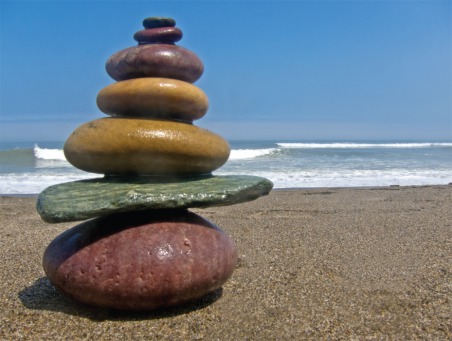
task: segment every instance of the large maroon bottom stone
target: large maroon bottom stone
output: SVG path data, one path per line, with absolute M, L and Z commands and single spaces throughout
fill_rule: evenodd
M 173 306 L 198 298 L 220 287 L 231 276 L 236 264 L 236 249 L 232 239 L 216 226 L 196 214 L 183 210 L 162 210 L 119 214 L 94 219 L 73 227 L 56 238 L 46 249 L 43 260 L 44 269 L 51 282 L 63 293 L 77 300 L 93 305 L 112 308 L 142 310 Z

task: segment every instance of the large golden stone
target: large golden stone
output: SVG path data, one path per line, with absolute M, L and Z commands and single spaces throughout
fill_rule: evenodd
M 64 152 L 67 159 L 74 166 L 85 171 L 113 175 L 171 175 L 178 176 L 207 174 L 220 167 L 227 161 L 230 151 L 229 144 L 221 136 L 191 124 L 171 121 L 131 118 L 114 118 L 110 117 L 95 120 L 84 124 L 75 130 L 65 143 Z
M 114 116 L 134 116 L 182 120 L 191 122 L 204 116 L 208 108 L 208 99 L 204 92 L 199 88 L 187 82 L 166 78 L 138 78 L 136 79 L 126 80 L 111 84 L 100 91 L 97 97 L 97 104 L 100 110 L 109 115 Z

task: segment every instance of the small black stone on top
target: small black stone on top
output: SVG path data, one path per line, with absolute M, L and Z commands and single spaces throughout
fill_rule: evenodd
M 175 20 L 171 18 L 161 17 L 148 17 L 143 20 L 143 24 L 144 28 L 148 29 L 162 27 L 173 27 L 177 24 Z

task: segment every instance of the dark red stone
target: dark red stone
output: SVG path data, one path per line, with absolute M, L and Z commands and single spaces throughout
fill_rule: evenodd
M 106 63 L 106 71 L 116 81 L 145 77 L 161 77 L 178 79 L 192 83 L 199 79 L 204 71 L 204 67 L 202 61 L 192 52 L 180 46 L 167 44 L 145 44 L 128 48 L 120 51 L 111 56 Z
M 43 260 L 44 269 L 49 279 L 60 291 L 76 300 L 93 305 L 119 309 L 146 310 L 177 305 L 200 297 L 219 288 L 231 275 L 236 265 L 236 250 L 232 239 L 216 226 L 196 214 L 183 210 L 162 210 L 127 213 L 97 218 L 83 223 L 68 230 L 56 238 L 46 249 Z
M 134 38 L 139 44 L 160 43 L 169 44 L 173 44 L 178 41 L 182 39 L 183 34 L 181 30 L 175 27 L 160 27 L 156 28 L 141 30 L 135 33 Z

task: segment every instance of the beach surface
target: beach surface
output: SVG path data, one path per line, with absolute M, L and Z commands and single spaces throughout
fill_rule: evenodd
M 65 298 L 56 291 L 45 276 L 41 263 L 45 248 L 59 234 L 78 223 L 49 224 L 42 221 L 35 209 L 36 197 L 0 197 L 0 307 L 0 340 L 221 340 L 280 340 L 329 339 L 363 340 L 367 339 L 446 340 L 452 337 L 452 185 L 445 186 L 274 190 L 270 195 L 248 203 L 232 206 L 192 210 L 216 224 L 233 237 L 238 250 L 239 262 L 232 277 L 222 288 L 198 301 L 178 308 L 149 312 L 126 312 L 90 307 Z

